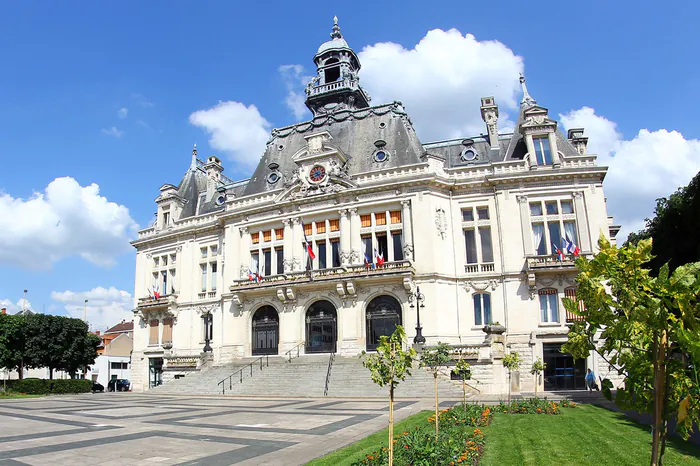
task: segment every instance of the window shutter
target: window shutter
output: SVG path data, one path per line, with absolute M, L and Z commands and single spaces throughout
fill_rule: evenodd
M 311 223 L 307 223 L 305 224 L 304 225 L 304 232 L 307 236 L 312 235 L 312 225 Z
M 339 231 L 339 219 L 333 219 L 329 221 L 330 225 L 330 231 L 332 232 Z
M 375 214 L 376 224 L 377 225 L 386 225 L 386 220 L 387 220 L 385 212 L 380 212 Z
M 325 221 L 321 221 L 323 222 L 316 222 L 316 232 L 319 233 L 324 233 L 326 232 L 326 228 Z
M 166 318 L 163 322 L 164 326 L 163 331 L 163 335 L 162 339 L 163 343 L 172 343 L 173 320 L 172 318 Z
M 400 224 L 401 222 L 401 211 L 391 211 L 390 214 L 391 224 Z
M 360 216 L 361 220 L 361 227 L 370 227 L 371 225 L 371 215 L 362 215 Z
M 151 320 L 149 323 L 149 344 L 152 345 L 156 345 L 159 343 L 158 338 L 159 321 L 157 320 Z
M 271 230 L 265 230 L 267 231 L 263 231 L 263 241 L 266 242 L 270 242 L 271 240 Z
M 282 240 L 284 237 L 284 230 L 281 228 L 277 229 L 275 229 L 275 239 L 278 240 Z

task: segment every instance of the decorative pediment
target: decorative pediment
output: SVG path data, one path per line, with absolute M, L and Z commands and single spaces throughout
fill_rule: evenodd
M 322 131 L 322 132 L 311 134 L 303 137 L 307 141 L 307 145 L 299 150 L 292 156 L 292 160 L 299 165 L 303 165 L 321 160 L 335 159 L 340 165 L 344 165 L 347 161 L 347 156 L 341 150 L 330 143 L 332 137 L 328 131 Z
M 548 111 L 545 107 L 534 106 L 525 110 L 523 115 L 524 119 L 520 126 L 521 130 L 534 127 L 539 128 L 545 126 L 553 126 L 555 129 L 558 123 L 548 117 Z

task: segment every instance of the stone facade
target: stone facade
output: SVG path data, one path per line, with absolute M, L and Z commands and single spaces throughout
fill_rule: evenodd
M 314 59 L 320 74 L 307 88 L 307 104 L 314 114 L 312 121 L 274 130 L 252 178 L 235 182 L 225 177 L 218 158 L 200 161 L 194 148 L 191 166 L 178 186 L 167 184 L 160 188 L 157 223 L 139 232 L 136 263 L 133 375 L 133 389 L 146 390 L 162 362 L 167 378 L 200 365 L 207 329 L 210 333 L 211 363 L 219 365 L 266 351 L 283 356 L 288 351 L 336 351 L 341 355 L 355 355 L 369 348 L 389 324 L 402 323 L 410 339 L 415 336 L 417 289 L 424 297 L 420 318 L 427 345 L 441 341 L 468 348 L 476 386 L 483 393 L 507 392 L 507 377 L 502 365 L 503 352 L 518 351 L 524 359 L 520 377 L 521 390 L 534 392 L 534 380 L 529 371 L 534 358 L 543 357 L 543 346 L 564 342 L 571 316 L 567 316 L 560 299 L 575 289 L 574 252 L 592 256 L 599 234 L 613 241 L 617 228 L 607 214 L 602 183 L 606 172 L 587 151 L 581 129 L 567 139 L 523 86 L 524 96 L 515 133 L 498 134 L 498 107 L 491 96 L 481 100 L 487 135 L 431 144 L 421 144 L 400 102 L 372 107 L 358 82 L 359 61 L 342 37 L 336 24 L 330 41 L 322 46 Z M 486 323 L 500 323 L 506 331 L 497 338 L 482 331 Z M 572 242 L 569 250 L 559 259 L 556 250 L 563 238 Z M 592 356 L 585 364 L 598 373 L 608 371 Z M 316 257 L 309 262 L 307 240 Z

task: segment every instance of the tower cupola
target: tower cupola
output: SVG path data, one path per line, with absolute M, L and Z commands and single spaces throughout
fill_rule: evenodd
M 359 85 L 359 71 L 361 67 L 358 57 L 341 34 L 337 16 L 334 19 L 334 25 L 330 35 L 331 39 L 320 46 L 314 58 L 314 62 L 317 68 L 317 76 L 313 77 L 306 87 L 306 105 L 314 115 L 334 112 L 343 109 L 355 109 L 368 107 L 370 99 L 366 92 Z

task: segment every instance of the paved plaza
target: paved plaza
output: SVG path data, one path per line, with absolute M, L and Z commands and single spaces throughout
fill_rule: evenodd
M 0 401 L 0 465 L 76 465 L 80 464 L 127 465 L 157 464 L 162 465 L 298 465 L 360 439 L 386 426 L 388 421 L 388 401 L 378 399 L 328 399 L 250 398 L 175 396 L 127 393 L 70 395 Z M 430 400 L 399 400 L 395 414 L 398 420 L 424 409 L 431 409 Z

